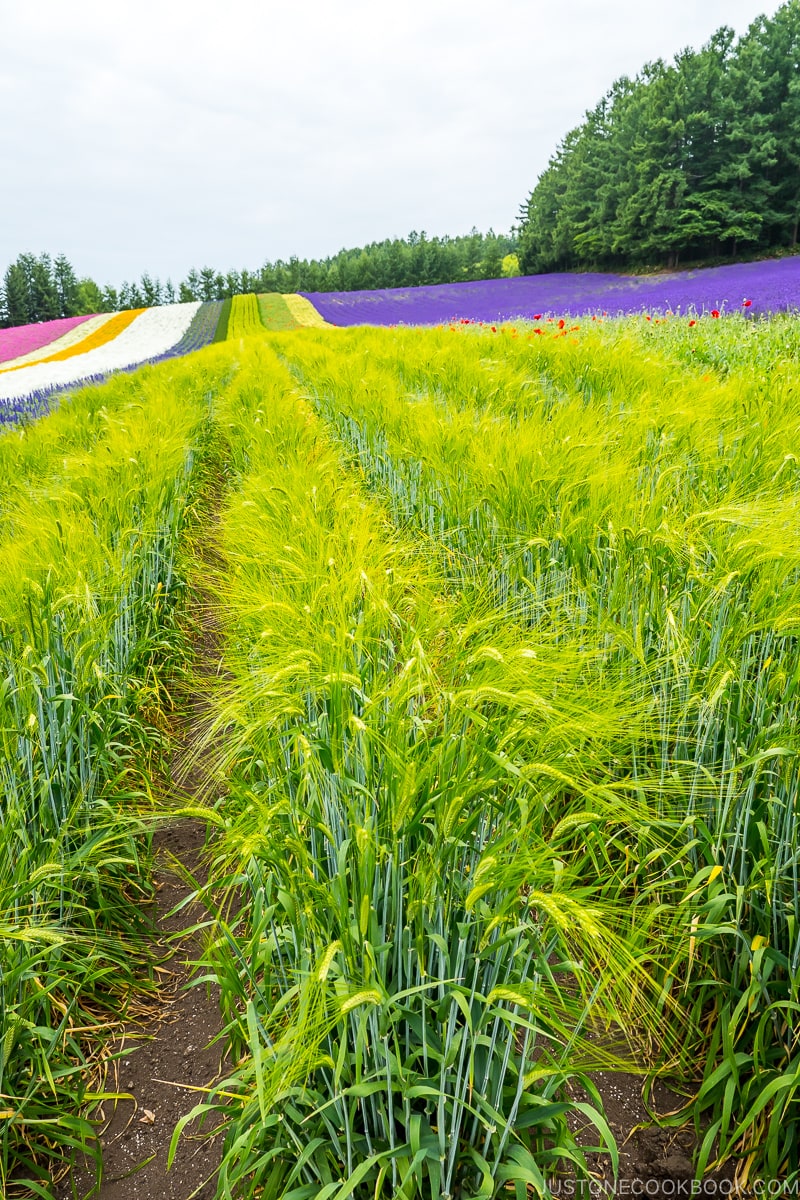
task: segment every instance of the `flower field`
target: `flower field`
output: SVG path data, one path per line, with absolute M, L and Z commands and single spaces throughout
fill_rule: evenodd
M 257 297 L 253 294 L 232 297 L 232 303 L 231 314 L 227 330 L 227 336 L 231 338 L 240 338 L 262 331 L 264 327 L 262 321 Z
M 591 273 L 546 275 L 378 291 L 305 294 L 327 322 L 337 325 L 441 324 L 464 318 L 489 323 L 523 318 L 537 320 L 541 314 L 581 316 L 587 314 L 625 315 L 638 312 L 699 314 L 713 310 L 735 312 L 746 306 L 752 315 L 797 310 L 800 305 L 800 257 L 796 257 L 660 275 L 630 276 Z
M 57 393 L 88 381 L 98 382 L 115 372 L 125 371 L 179 357 L 216 342 L 242 337 L 267 328 L 293 328 L 325 324 L 310 303 L 301 297 L 236 296 L 227 302 L 196 302 L 82 318 L 75 318 L 0 331 L 0 427 L 37 416 L 49 410 Z
M 90 319 L 80 316 L 63 318 L 52 321 L 0 330 L 0 363 L 26 355 L 53 342 Z
M 139 364 L 168 350 L 183 337 L 199 307 L 197 302 L 116 314 L 87 340 L 87 348 L 81 353 L 81 343 L 53 355 L 51 359 L 14 369 L 14 361 L 7 362 L 0 377 L 0 403 L 31 393 L 52 390 Z
M 260 295 L 258 299 L 260 316 L 265 327 L 275 331 L 287 331 L 301 328 L 301 324 L 291 313 L 283 295 L 273 293 Z
M 93 336 L 113 319 L 113 314 L 102 314 L 83 319 L 77 324 L 72 324 L 70 329 L 52 341 L 25 354 L 12 355 L 5 361 L 5 365 L 0 365 L 0 371 L 20 369 L 18 368 L 47 360 L 66 351 L 73 351 L 73 347 L 80 346 L 89 338 Z M 24 326 L 17 330 L 7 330 L 2 332 L 17 332 L 23 334 L 52 323 L 43 323 L 42 326 Z
M 654 276 L 552 275 L 379 291 L 293 295 L 235 296 L 225 301 L 175 305 L 0 330 L 0 426 L 40 415 L 51 407 L 55 394 L 85 381 L 99 381 L 114 372 L 179 357 L 208 345 L 261 332 L 357 325 L 455 325 L 474 323 L 497 327 L 508 321 L 531 321 L 563 332 L 569 317 L 589 316 L 596 321 L 636 313 L 655 321 L 684 317 L 691 321 L 739 312 L 751 318 L 796 310 L 800 304 L 800 257 Z
M 693 1130 L 695 1171 L 733 1170 L 744 1195 L 759 1181 L 800 1181 L 800 902 L 797 895 L 800 680 L 800 335 L 793 315 L 751 320 L 751 306 L 726 317 L 590 320 L 488 325 L 462 319 L 433 328 L 290 328 L 308 309 L 281 297 L 143 311 L 104 346 L 0 373 L 0 388 L 75 385 L 74 368 L 113 378 L 78 390 L 54 413 L 0 438 L 0 778 L 4 797 L 0 833 L 0 1181 L 4 1195 L 36 1187 L 94 1135 L 101 1049 L 122 1011 L 153 991 L 146 939 L 152 829 L 180 803 L 168 773 L 171 731 L 187 695 L 205 706 L 193 753 L 212 781 L 190 806 L 209 826 L 205 975 L 218 981 L 231 1066 L 185 1118 L 207 1112 L 226 1134 L 216 1182 L 220 1198 L 554 1197 L 566 1181 L 610 1178 L 620 1159 L 597 1080 L 620 1071 L 668 1081 L 680 1099 L 667 1120 Z M 194 669 L 186 598 L 199 589 L 215 612 L 214 670 Z

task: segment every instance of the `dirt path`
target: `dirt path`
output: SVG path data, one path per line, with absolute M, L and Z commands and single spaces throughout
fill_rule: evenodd
M 132 1021 L 110 1049 L 114 1057 L 105 1090 L 124 1093 L 130 1098 L 105 1104 L 99 1131 L 104 1172 L 98 1188 L 93 1163 L 82 1163 L 53 1191 L 53 1200 L 72 1200 L 75 1196 L 103 1200 L 208 1200 L 215 1195 L 214 1175 L 222 1153 L 222 1135 L 215 1135 L 213 1122 L 200 1129 L 194 1121 L 183 1131 L 172 1166 L 167 1169 L 169 1147 L 177 1122 L 202 1099 L 202 1091 L 226 1072 L 225 1050 L 219 1004 L 219 989 L 210 985 L 191 986 L 202 950 L 202 935 L 188 932 L 208 915 L 197 901 L 179 908 L 195 888 L 185 880 L 186 871 L 202 884 L 206 882 L 202 856 L 207 826 L 202 820 L 179 818 L 156 831 L 155 918 L 158 933 L 152 944 L 153 960 L 160 964 L 162 989 L 149 1024 Z M 201 686 L 186 699 L 181 719 L 173 734 L 172 774 L 177 784 L 175 803 L 202 804 L 207 798 L 211 781 L 203 762 L 190 754 L 201 732 L 209 703 L 202 684 L 219 673 L 221 660 L 216 614 L 204 598 L 198 598 L 189 614 L 193 621 L 194 673 Z M 206 558 L 214 552 L 203 546 Z
M 615 1185 L 609 1156 L 602 1154 L 588 1155 L 594 1181 L 593 1196 L 637 1195 L 656 1200 L 693 1195 L 693 1160 L 699 1149 L 699 1142 L 692 1127 L 674 1128 L 653 1126 L 642 1096 L 643 1077 L 624 1073 L 594 1072 L 592 1079 L 602 1099 L 606 1119 L 617 1143 L 619 1154 L 619 1174 Z M 704 1196 L 731 1195 L 734 1170 L 731 1163 L 710 1173 L 703 1182 Z M 665 1114 L 681 1108 L 681 1098 L 660 1082 L 653 1089 L 657 1112 Z M 597 1143 L 596 1131 L 587 1124 L 585 1143 Z M 587 1099 L 582 1089 L 573 1089 L 577 1098 Z
M 192 1088 L 205 1088 L 224 1069 L 221 1044 L 211 1045 L 221 1029 L 218 999 L 214 989 L 195 987 L 185 990 L 194 973 L 192 964 L 201 949 L 196 936 L 188 936 L 169 946 L 168 937 L 204 915 L 196 905 L 171 916 L 166 915 L 191 892 L 168 862 L 173 858 L 191 870 L 196 870 L 206 831 L 200 821 L 181 821 L 155 836 L 162 865 L 155 875 L 160 936 L 153 952 L 174 953 L 166 966 L 170 973 L 163 991 L 161 1006 L 151 1027 L 132 1023 L 111 1051 L 122 1054 L 110 1071 L 106 1090 L 117 1090 L 133 1097 L 106 1106 L 100 1137 L 103 1150 L 103 1179 L 98 1191 L 89 1166 L 74 1171 L 71 1183 L 80 1197 L 90 1195 L 101 1200 L 184 1200 L 210 1200 L 216 1191 L 209 1179 L 219 1161 L 222 1138 L 192 1137 L 193 1126 L 181 1140 L 171 1169 L 167 1172 L 167 1155 L 175 1124 L 202 1096 Z M 55 1194 L 65 1200 L 74 1193 L 67 1184 Z

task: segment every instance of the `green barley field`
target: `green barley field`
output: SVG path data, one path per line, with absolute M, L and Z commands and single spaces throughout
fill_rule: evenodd
M 256 299 L 229 315 L 226 343 L 77 392 L 52 415 L 0 436 L 0 1175 L 4 1194 L 48 1195 L 49 1175 L 94 1142 L 96 1102 L 107 1087 L 102 1055 L 118 1020 L 156 988 L 147 942 L 153 830 L 180 806 L 169 773 L 171 730 L 188 695 L 203 692 L 208 710 L 194 747 L 215 781 L 193 808 L 208 820 L 209 910 L 201 975 L 219 980 L 232 1072 L 197 1102 L 226 1132 L 217 1195 L 251 1200 L 548 1198 L 563 1179 L 590 1180 L 590 1146 L 617 1155 L 594 1075 L 617 1071 L 666 1080 L 682 1099 L 669 1121 L 694 1130 L 697 1177 L 728 1162 L 740 1182 L 800 1179 L 800 833 L 798 816 L 800 655 L 800 329 L 795 318 L 585 322 L 557 337 L 517 327 L 261 330 Z M 214 606 L 223 665 L 212 678 L 195 672 L 188 606 L 199 590 Z

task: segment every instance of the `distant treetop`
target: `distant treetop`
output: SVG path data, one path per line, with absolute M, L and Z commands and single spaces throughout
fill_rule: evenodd
M 176 289 L 170 279 L 165 283 L 145 272 L 137 283 L 124 282 L 119 290 L 99 286 L 93 279 L 78 279 L 71 265 L 62 254 L 52 260 L 48 254 L 23 253 L 6 270 L 0 290 L 0 326 L 27 324 L 59 317 L 168 304 L 176 301 L 223 300 L 238 294 L 277 292 L 285 294 L 301 291 L 346 291 L 443 283 L 495 278 L 519 272 L 516 233 L 505 234 L 481 233 L 474 228 L 467 236 L 429 238 L 425 232 L 413 232 L 405 239 L 389 239 L 358 248 L 342 250 L 329 258 L 311 260 L 295 258 L 266 262 L 259 270 L 230 270 L 225 275 L 211 267 L 192 269 Z
M 677 266 L 679 262 L 742 257 L 797 249 L 800 211 L 800 0 L 788 0 L 771 19 L 761 15 L 737 42 L 733 29 L 721 27 L 698 53 L 686 48 L 668 65 L 662 59 L 646 64 L 634 80 L 623 76 L 560 144 L 521 211 L 520 262 L 524 272 L 641 266 Z

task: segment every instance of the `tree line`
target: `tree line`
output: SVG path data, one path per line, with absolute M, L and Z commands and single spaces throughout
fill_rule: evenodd
M 0 324 L 7 326 L 44 321 L 96 311 L 92 306 L 93 297 L 87 290 L 88 280 L 79 280 L 72 265 L 62 253 L 53 259 L 46 253 L 37 256 L 31 253 L 22 253 L 6 270 L 0 290 Z
M 120 288 L 102 287 L 89 277 L 80 278 L 64 255 L 23 253 L 6 269 L 0 289 L 0 326 L 11 326 L 65 317 L 198 300 L 218 300 L 252 292 L 342 291 L 423 285 L 498 277 L 519 274 L 516 234 L 479 233 L 475 228 L 468 235 L 453 237 L 428 237 L 425 232 L 413 232 L 405 239 L 388 239 L 359 248 L 344 249 L 329 258 L 267 261 L 259 270 L 232 270 L 224 274 L 210 267 L 193 268 L 177 286 L 145 272 L 138 281 L 124 282 Z
M 759 16 L 739 40 L 729 27 L 721 27 L 699 51 L 683 50 L 669 65 L 660 59 L 646 65 L 635 78 L 621 77 L 583 121 L 565 136 L 520 212 L 520 263 L 525 273 L 593 267 L 677 266 L 680 260 L 697 262 L 797 249 L 800 217 L 800 0 L 789 0 L 770 18 Z

